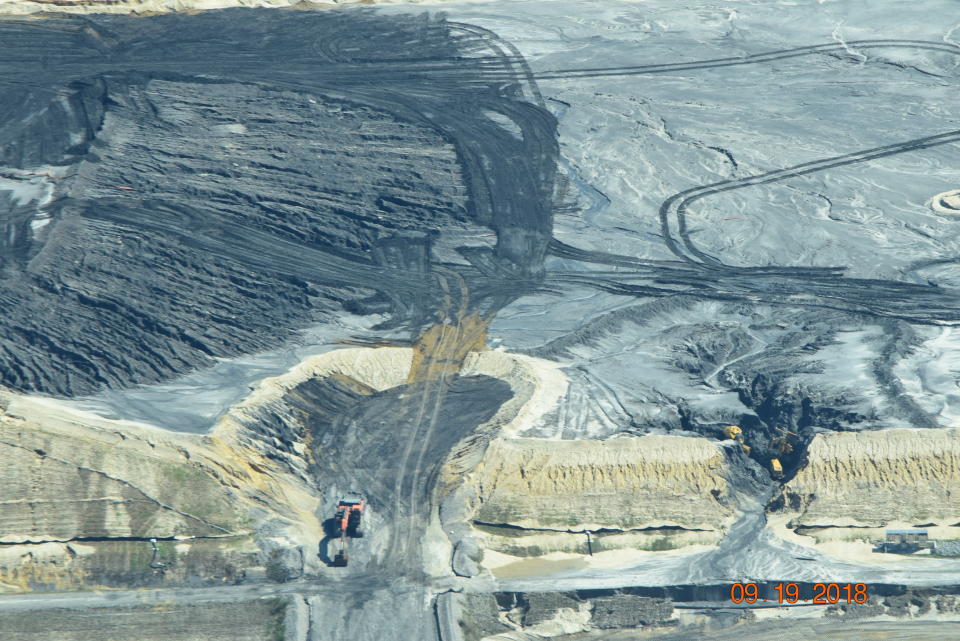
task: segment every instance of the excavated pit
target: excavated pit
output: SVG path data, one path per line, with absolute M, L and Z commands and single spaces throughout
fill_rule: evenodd
M 944 109 L 909 116 L 877 105 L 915 105 L 942 94 L 955 54 L 942 39 L 874 56 L 876 41 L 851 57 L 830 8 L 791 21 L 807 30 L 791 33 L 787 46 L 756 23 L 719 16 L 643 38 L 643 55 L 651 61 L 716 57 L 734 33 L 745 51 L 794 46 L 795 59 L 770 64 L 764 55 L 729 61 L 731 69 L 685 69 L 640 83 L 602 79 L 617 69 L 530 71 L 518 49 L 471 25 L 409 14 L 234 12 L 152 19 L 98 18 L 0 24 L 11 64 L 0 66 L 0 296 L 7 302 L 0 383 L 19 390 L 67 396 L 169 380 L 223 359 L 288 345 L 303 327 L 337 323 L 344 309 L 436 344 L 470 317 L 510 348 L 562 362 L 574 383 L 555 396 L 551 415 L 513 424 L 502 416 L 523 403 L 531 381 L 504 381 L 489 371 L 448 377 L 450 355 L 440 348 L 390 381 L 329 371 L 286 387 L 261 408 L 254 402 L 231 413 L 203 442 L 221 462 L 207 469 L 238 494 L 287 511 L 270 517 L 275 547 L 295 550 L 291 565 L 312 557 L 317 525 L 338 493 L 370 485 L 374 518 L 423 517 L 434 487 L 440 495 L 475 492 L 466 507 L 444 502 L 440 518 L 455 545 L 454 563 L 471 577 L 476 550 L 458 527 L 473 521 L 506 530 L 629 537 L 634 531 L 730 536 L 697 566 L 660 575 L 685 587 L 701 571 L 709 588 L 721 577 L 765 572 L 806 577 L 793 549 L 763 538 L 764 504 L 778 483 L 787 483 L 775 510 L 793 510 L 805 530 L 901 520 L 947 527 L 956 516 L 949 488 L 937 480 L 953 476 L 936 461 L 938 448 L 910 452 L 909 462 L 874 450 L 859 462 L 825 452 L 823 443 L 859 430 L 951 425 L 950 335 L 939 324 L 957 322 L 949 217 L 928 212 L 952 159 L 924 138 L 947 127 Z M 459 475 L 482 464 L 496 429 L 580 445 L 628 433 L 647 443 L 668 437 L 708 443 L 720 456 L 661 468 L 641 455 L 608 464 L 540 462 L 552 479 L 519 465 L 482 487 L 459 489 Z M 578 19 L 582 9 L 517 7 L 510 18 L 556 29 L 584 47 L 564 52 L 548 36 L 521 36 L 547 66 L 635 65 L 637 42 Z M 81 484 L 116 502 L 77 509 L 77 521 L 93 534 L 144 535 L 144 522 L 166 535 L 203 532 L 202 523 L 145 501 L 128 486 L 77 471 Z M 309 605 L 330 620 L 327 637 L 356 638 L 351 621 L 332 622 L 342 609 L 387 621 L 411 639 L 423 632 L 421 585 Z M 370 553 L 392 570 L 416 557 L 415 522 L 385 525 L 390 543 Z M 72 476 L 50 471 L 60 464 L 46 442 L 11 455 L 70 488 Z M 728 181 L 735 190 L 694 206 L 690 183 Z M 801 169 L 799 153 L 825 158 L 850 151 L 828 176 Z M 717 443 L 724 425 L 741 425 L 752 462 L 733 443 Z M 625 8 L 606 8 L 620 25 L 660 24 Z M 21 515 L 14 521 L 29 539 L 56 525 Z M 863 29 L 887 38 L 891 20 L 865 16 Z M 482 6 L 456 10 L 514 28 Z M 903 135 L 882 157 L 854 150 L 890 144 L 890 131 Z M 797 123 L 801 144 L 784 145 L 784 122 Z M 554 623 L 561 628 L 584 621 L 579 605 Z M 878 499 L 855 505 L 862 477 Z M 909 76 L 917 99 L 903 100 L 900 81 Z M 572 184 L 589 203 L 562 202 Z M 812 33 L 837 40 L 824 55 Z M 763 184 L 750 176 L 791 166 Z M 925 486 L 906 493 L 904 479 L 919 479 Z M 537 73 L 550 84 L 546 95 L 533 84 Z M 77 522 L 50 537 L 76 536 Z M 785 468 L 774 483 L 761 469 Z

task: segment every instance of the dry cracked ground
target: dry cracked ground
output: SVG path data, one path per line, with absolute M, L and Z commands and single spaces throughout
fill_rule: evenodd
M 219 8 L 231 3 L 33 1 L 0 4 L 0 632 L 10 641 L 494 641 L 670 639 L 960 639 L 960 117 L 955 96 L 960 67 L 960 24 L 949 0 L 826 3 L 520 2 L 355 6 L 262 2 L 263 8 Z M 348 566 L 332 564 L 340 543 L 329 525 L 339 499 L 365 498 L 362 538 L 350 539 Z M 857 602 L 811 599 L 827 582 L 859 589 Z M 930 541 L 913 548 L 877 544 L 902 530 L 923 530 Z M 732 584 L 757 584 L 756 601 L 731 602 Z M 796 586 L 797 603 L 778 604 L 777 585 Z

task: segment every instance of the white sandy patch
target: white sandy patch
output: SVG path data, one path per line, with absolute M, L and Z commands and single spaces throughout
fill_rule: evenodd
M 97 548 L 92 545 L 87 545 L 79 544 L 75 542 L 72 542 L 67 545 L 68 550 L 79 557 L 91 556 L 97 553 Z
M 926 554 L 908 555 L 879 553 L 873 552 L 874 542 L 883 539 L 887 529 L 904 529 L 913 528 L 915 524 L 900 522 L 892 522 L 881 528 L 833 528 L 809 535 L 798 534 L 786 526 L 789 521 L 796 518 L 797 514 L 775 514 L 769 516 L 767 527 L 778 537 L 789 542 L 830 556 L 839 560 L 869 564 L 899 566 L 905 564 L 921 562 L 931 557 Z M 925 527 L 931 539 L 946 540 L 954 540 L 960 538 L 960 527 L 942 526 Z
M 608 550 L 589 555 L 564 552 L 553 552 L 537 557 L 529 558 L 519 557 L 491 550 L 485 550 L 481 565 L 497 578 L 506 579 L 529 578 L 542 577 L 575 571 L 604 570 L 618 570 L 635 566 L 654 559 L 659 559 L 703 553 L 715 547 L 707 545 L 690 545 L 680 549 L 654 552 L 634 549 Z
M 281 399 L 287 391 L 312 378 L 341 374 L 352 378 L 379 391 L 397 386 L 405 382 L 412 362 L 413 349 L 408 348 L 349 348 L 340 349 L 310 357 L 279 376 L 264 379 L 245 400 L 232 408 L 231 412 L 243 413 L 246 409 Z
M 424 563 L 424 572 L 430 576 L 437 577 L 450 576 L 452 568 L 451 561 L 453 554 L 453 544 L 444 531 L 440 522 L 438 512 L 432 511 L 430 520 L 421 540 Z
M 6 563 L 13 559 L 17 559 L 26 556 L 31 556 L 35 559 L 53 559 L 67 556 L 66 544 L 55 542 L 47 542 L 25 546 L 0 546 L 0 561 Z
M 542 637 L 551 637 L 563 635 L 574 634 L 588 629 L 589 623 L 591 617 L 590 604 L 583 601 L 576 610 L 572 608 L 559 608 L 551 620 L 527 628 L 523 631 Z
M 956 214 L 960 214 L 960 189 L 955 189 L 938 194 L 932 198 L 929 204 L 933 210 L 941 213 Z
M 908 356 L 900 360 L 894 367 L 894 372 L 909 394 L 925 411 L 938 417 L 945 425 L 960 426 L 960 329 L 953 327 L 942 327 L 937 335 L 925 341 Z
M 501 427 L 501 436 L 506 437 L 516 436 L 520 431 L 532 425 L 544 415 L 556 407 L 567 391 L 568 384 L 566 376 L 561 369 L 562 364 L 525 355 L 509 354 L 501 350 L 485 351 L 470 354 L 464 364 L 462 375 L 485 375 L 511 382 L 527 382 L 533 385 L 533 391 L 530 397 L 511 420 Z

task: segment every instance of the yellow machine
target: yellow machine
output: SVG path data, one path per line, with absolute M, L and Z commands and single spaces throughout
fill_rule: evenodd
M 730 425 L 724 428 L 723 433 L 726 438 L 737 441 L 740 445 L 745 454 L 749 454 L 750 450 L 749 446 L 745 444 L 742 434 L 742 429 L 738 426 L 734 425 Z
M 781 435 L 771 441 L 771 446 L 777 449 L 777 456 L 770 459 L 770 467 L 773 478 L 781 478 L 783 475 L 783 469 L 779 457 L 789 453 L 793 451 L 793 441 L 798 438 L 797 434 L 788 430 L 776 426 L 776 429 Z
M 783 470 L 781 462 L 778 458 L 772 458 L 770 462 L 772 475 L 775 478 L 779 478 L 783 476 Z

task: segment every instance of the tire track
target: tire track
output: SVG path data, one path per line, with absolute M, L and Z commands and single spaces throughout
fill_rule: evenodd
M 641 297 L 668 297 L 687 293 L 708 299 L 820 308 L 928 324 L 956 323 L 960 318 L 956 297 L 934 286 L 924 287 L 905 282 L 844 278 L 845 266 L 821 267 L 732 266 L 698 248 L 692 240 L 686 216 L 689 205 L 709 196 L 747 187 L 770 184 L 834 168 L 960 142 L 960 130 L 953 130 L 826 158 L 737 179 L 696 186 L 668 197 L 658 211 L 662 241 L 681 262 L 655 261 L 580 249 L 552 239 L 548 251 L 558 257 L 639 270 L 628 274 L 606 274 L 601 277 L 571 274 L 553 274 L 547 281 L 565 285 L 587 285 L 614 294 Z M 571 79 L 669 73 L 764 63 L 816 54 L 848 54 L 850 46 L 859 49 L 901 48 L 960 55 L 960 48 L 936 41 L 873 39 L 805 46 L 747 55 L 677 63 L 584 69 L 557 69 L 535 73 L 535 79 Z M 637 279 L 650 284 L 633 284 Z
M 823 274 L 843 268 L 808 268 L 732 267 L 698 249 L 690 239 L 686 219 L 686 211 L 691 204 L 705 197 L 747 187 L 773 183 L 830 169 L 888 157 L 907 152 L 960 142 L 960 129 L 942 133 L 810 162 L 730 181 L 725 181 L 697 187 L 677 193 L 666 200 L 661 206 L 659 212 L 663 237 L 670 251 L 682 259 L 692 263 L 698 262 L 709 269 L 734 270 L 740 272 L 799 275 L 798 274 Z M 679 235 L 686 250 L 697 259 L 692 258 L 684 253 L 677 244 L 670 229 L 670 217 L 675 217 Z
M 901 39 L 866 39 L 841 43 L 829 43 L 730 57 L 687 62 L 619 67 L 576 69 L 559 69 L 536 72 L 533 76 L 538 80 L 609 77 L 656 74 L 728 67 L 776 61 L 820 53 L 830 54 L 839 53 L 849 54 L 849 47 L 854 46 L 860 49 L 895 48 L 903 48 L 944 52 L 955 55 L 960 55 L 960 48 L 940 42 L 934 41 Z

